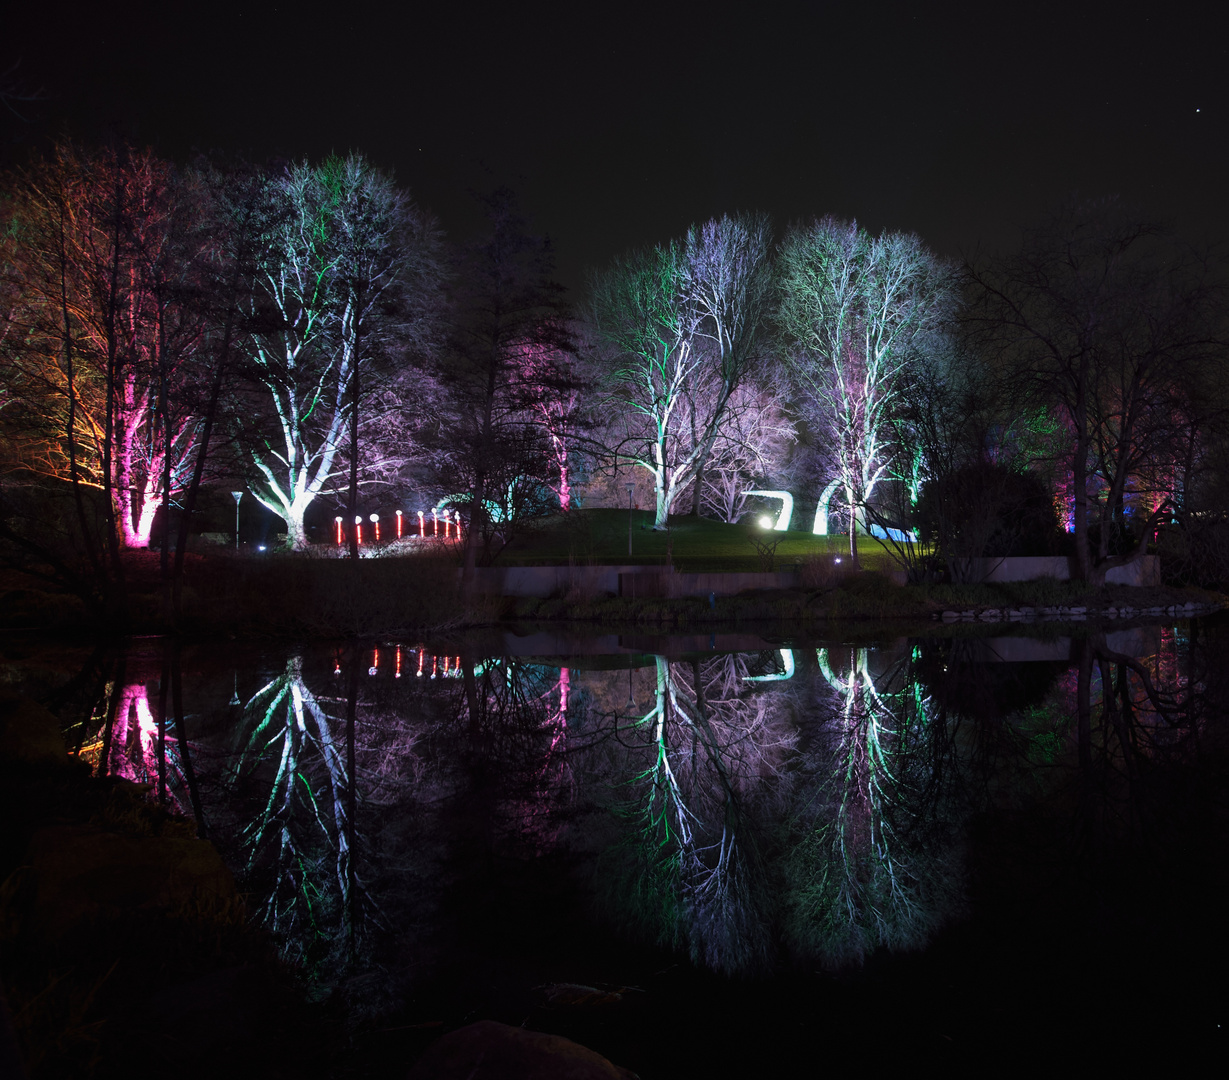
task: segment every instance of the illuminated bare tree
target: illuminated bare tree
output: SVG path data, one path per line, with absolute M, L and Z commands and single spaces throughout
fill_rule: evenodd
M 183 487 L 198 427 L 189 389 L 206 326 L 199 293 L 209 242 L 198 225 L 204 203 L 192 180 L 151 155 L 126 149 L 86 154 L 66 144 L 16 178 L 12 211 L 10 282 L 15 292 L 4 339 L 9 414 L 20 426 L 8 444 L 15 455 L 8 468 L 102 490 L 110 507 L 108 528 L 127 546 L 147 546 L 156 512 Z
M 915 235 L 886 232 L 874 238 L 854 223 L 828 217 L 794 230 L 786 239 L 779 256 L 781 297 L 777 319 L 793 344 L 789 364 L 800 390 L 805 419 L 830 447 L 837 474 L 832 481 L 844 489 L 847 504 L 854 510 L 866 503 L 892 460 L 890 417 L 909 388 L 909 370 L 920 348 L 950 318 L 956 285 L 954 272 L 929 252 Z M 857 514 L 851 512 L 849 526 L 850 557 L 857 564 Z
M 303 524 L 306 507 L 322 493 L 340 488 L 341 460 L 349 444 L 348 499 L 353 511 L 359 479 L 361 408 L 367 389 L 361 378 L 363 365 L 388 349 L 393 327 L 401 348 L 424 350 L 428 340 L 429 313 L 439 281 L 438 238 L 433 226 L 388 179 L 357 154 L 313 167 L 305 162 L 292 165 L 269 185 L 256 306 L 266 302 L 276 315 L 275 328 L 250 335 L 254 370 L 272 405 L 272 435 L 249 434 L 253 461 L 262 479 L 252 490 L 259 501 L 286 521 L 288 545 L 299 549 L 308 543 Z M 377 475 L 385 465 L 375 445 L 375 459 L 363 464 Z
M 608 400 L 619 412 L 611 439 L 615 463 L 645 470 L 653 479 L 656 501 L 655 528 L 664 528 L 676 498 L 691 486 L 694 511 L 699 512 L 705 470 L 715 444 L 725 427 L 731 398 L 764 358 L 764 330 L 770 302 L 770 225 L 764 216 L 725 217 L 692 227 L 683 239 L 627 256 L 595 282 L 591 315 L 598 336 L 609 351 Z

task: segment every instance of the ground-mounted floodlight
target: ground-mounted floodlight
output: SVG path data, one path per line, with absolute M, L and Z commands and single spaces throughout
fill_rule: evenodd
M 238 551 L 239 543 L 239 505 L 244 491 L 232 491 L 231 493 L 235 503 L 235 519 L 236 523 L 235 532 L 235 547 Z
M 633 496 L 634 484 L 628 482 L 627 486 L 629 501 L 628 547 L 628 557 L 632 556 Z
M 782 500 L 782 509 L 774 525 L 764 527 L 772 527 L 777 531 L 787 531 L 791 522 L 794 501 L 792 494 L 787 491 L 775 490 L 765 490 L 754 489 L 743 492 L 743 495 L 773 498 Z

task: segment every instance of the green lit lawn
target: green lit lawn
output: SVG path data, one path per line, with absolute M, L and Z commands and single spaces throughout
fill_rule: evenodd
M 628 557 L 628 510 L 590 509 L 543 519 L 523 532 L 498 556 L 497 565 L 557 563 L 571 560 L 581 564 L 661 564 L 666 561 L 667 545 L 672 544 L 673 562 L 679 571 L 752 571 L 765 569 L 749 537 L 753 535 L 761 539 L 780 537 L 775 553 L 775 569 L 787 569 L 815 555 L 846 555 L 847 539 L 844 535 L 821 537 L 800 530 L 777 534 L 749 524 L 732 525 L 690 517 L 671 517 L 669 533 L 651 531 L 653 515 L 651 511 L 632 511 L 632 558 Z M 894 569 L 894 565 L 876 540 L 869 537 L 859 537 L 859 554 L 864 569 Z

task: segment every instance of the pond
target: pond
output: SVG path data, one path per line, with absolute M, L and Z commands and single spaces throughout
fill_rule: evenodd
M 728 633 L 679 638 L 534 630 L 333 646 L 177 647 L 155 638 L 91 656 L 61 699 L 81 706 L 67 741 L 98 770 L 143 782 L 216 844 L 248 895 L 249 908 L 317 999 L 344 1003 L 358 1059 L 410 1061 L 437 1032 L 483 1017 L 570 1036 L 645 1077 L 784 1072 L 803 1052 L 819 1063 L 990 1061 L 1011 1045 L 1020 1053 L 1084 1050 L 1099 1024 L 1102 1050 L 1126 1051 L 1140 1022 L 1184 1052 L 1222 1039 L 1229 754 L 1229 624 L 1218 618 L 1116 629 L 1038 627 L 1045 636 L 941 636 L 860 641 L 774 639 Z

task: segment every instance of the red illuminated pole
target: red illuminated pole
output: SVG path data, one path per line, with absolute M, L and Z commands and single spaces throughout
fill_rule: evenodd
M 420 538 L 425 538 L 425 523 L 424 512 L 421 510 L 417 512 L 420 520 Z
M 438 529 L 439 521 L 436 508 L 432 509 L 434 529 L 434 537 L 438 539 Z
M 361 516 L 355 516 L 356 536 L 356 541 L 360 546 L 362 543 L 362 520 Z
M 396 533 L 397 539 L 402 539 L 402 530 L 403 522 L 402 511 L 398 509 L 395 511 L 396 515 Z
M 342 524 L 344 519 L 340 516 L 335 517 L 336 529 L 336 541 L 339 546 L 343 544 L 343 531 Z
M 374 541 L 378 543 L 380 539 L 379 524 L 379 515 L 374 513 L 369 516 L 374 528 Z

